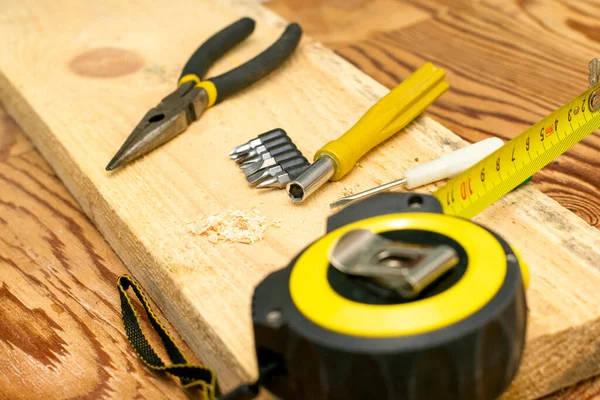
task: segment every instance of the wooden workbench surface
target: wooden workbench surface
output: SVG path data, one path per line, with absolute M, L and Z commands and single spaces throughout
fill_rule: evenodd
M 0 121 L 0 263 L 0 315 L 5 324 L 0 325 L 0 398 L 65 398 L 69 397 L 154 398 L 184 398 L 176 384 L 152 374 L 142 367 L 125 341 L 119 317 L 118 297 L 114 285 L 115 277 L 126 270 L 48 167 L 9 119 L 2 115 Z M 589 54 L 600 55 L 597 32 L 590 2 L 583 9 L 579 2 L 548 2 L 544 5 L 501 1 L 473 2 L 450 9 L 435 1 L 395 1 L 391 0 L 307 2 L 282 0 L 266 3 L 284 17 L 301 23 L 308 34 L 323 42 L 382 83 L 392 86 L 409 71 L 430 60 L 446 69 L 452 90 L 429 110 L 429 114 L 466 139 L 473 141 L 494 134 L 505 138 L 513 136 L 570 97 L 561 88 L 585 88 Z M 536 186 L 595 226 L 599 225 L 600 206 L 598 165 L 600 140 L 597 135 L 588 138 L 533 179 Z M 589 398 L 599 386 L 592 381 L 570 389 L 555 398 Z M 541 26 L 547 29 L 552 40 L 530 35 L 530 29 Z M 453 37 L 440 46 L 435 37 Z M 557 29 L 569 40 L 556 40 Z

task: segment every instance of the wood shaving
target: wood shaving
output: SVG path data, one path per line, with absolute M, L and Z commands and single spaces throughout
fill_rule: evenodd
M 346 187 L 342 188 L 342 193 L 343 197 L 349 196 L 354 194 L 358 192 L 359 186 L 360 185 L 356 184 L 352 187 Z
M 256 207 L 246 211 L 230 209 L 217 213 L 213 213 L 206 219 L 206 223 L 199 229 L 190 230 L 192 233 L 206 237 L 210 243 L 216 244 L 224 241 L 247 244 L 251 244 L 262 240 L 267 229 L 272 226 L 277 228 L 281 226 L 281 220 L 276 220 L 269 222 L 267 217 L 261 215 L 260 211 Z

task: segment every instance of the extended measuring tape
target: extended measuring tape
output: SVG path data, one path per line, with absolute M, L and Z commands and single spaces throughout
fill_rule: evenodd
M 284 268 L 269 275 L 256 287 L 252 301 L 252 317 L 259 378 L 255 383 L 243 385 L 221 397 L 212 370 L 200 365 L 190 365 L 151 311 L 139 288 L 123 276 L 119 281 L 126 332 L 135 350 L 149 367 L 179 376 L 185 386 L 200 385 L 207 399 L 252 399 L 262 386 L 283 399 L 291 400 L 412 399 L 491 400 L 499 397 L 516 375 L 524 348 L 527 314 L 525 291 L 529 278 L 528 270 L 516 251 L 496 233 L 468 219 L 513 189 L 600 126 L 600 85 L 595 72 L 600 70 L 600 59 L 590 63 L 592 87 L 436 191 L 433 196 L 410 193 L 384 193 L 355 203 L 328 218 L 326 234 L 308 246 Z M 174 365 L 167 366 L 154 352 L 142 332 L 126 292 L 130 285 L 141 300 Z
M 501 148 L 467 170 L 450 180 L 433 194 L 443 205 L 444 213 L 467 218 L 471 218 L 502 197 L 598 128 L 600 124 L 600 84 L 596 84 L 574 99 L 508 142 Z M 590 82 L 594 82 L 596 78 L 591 75 Z M 591 63 L 599 63 L 595 58 Z M 591 68 L 593 74 L 595 69 Z

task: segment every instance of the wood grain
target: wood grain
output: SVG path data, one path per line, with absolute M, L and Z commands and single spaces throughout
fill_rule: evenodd
M 125 268 L 87 219 L 62 185 L 13 121 L 0 110 L 0 153 L 7 155 L 0 164 L 1 195 L 0 219 L 3 229 L 0 246 L 2 293 L 0 298 L 3 320 L 8 321 L 0 332 L 0 340 L 5 345 L 0 352 L 0 370 L 4 372 L 0 380 L 0 398 L 13 399 L 22 398 L 18 394 L 27 390 L 28 395 L 57 399 L 71 397 L 71 393 L 79 393 L 81 398 L 97 398 L 98 387 L 104 387 L 105 398 L 125 398 L 122 385 L 115 385 L 114 380 L 125 380 L 124 384 L 136 384 L 136 392 L 132 398 L 141 399 L 170 398 L 184 398 L 184 394 L 176 383 L 164 376 L 147 372 L 133 353 L 121 332 L 117 294 L 113 289 L 113 280 L 102 277 L 86 277 L 87 285 L 93 287 L 102 286 L 104 298 L 112 306 L 93 309 L 94 315 L 81 315 L 81 321 L 89 330 L 80 329 L 79 325 L 67 326 L 60 317 L 68 307 L 63 304 L 70 298 L 77 300 L 80 293 L 89 295 L 89 290 L 66 274 L 53 274 L 54 285 L 73 290 L 54 291 L 50 308 L 40 302 L 24 308 L 23 303 L 31 300 L 31 292 L 40 291 L 46 298 L 50 290 L 39 279 L 31 279 L 20 285 L 22 299 L 11 291 L 12 284 L 8 285 L 9 274 L 20 273 L 24 268 L 20 255 L 13 260 L 8 253 L 31 252 L 54 258 L 53 249 L 46 240 L 31 240 L 45 235 L 49 231 L 65 230 L 64 221 L 55 216 L 74 215 L 69 225 L 76 226 L 79 233 L 62 239 L 62 253 L 77 262 L 76 268 L 86 275 L 93 269 L 89 267 L 89 252 L 106 255 L 101 262 L 109 275 L 116 276 L 125 272 Z M 600 378 L 595 378 L 549 396 L 544 400 L 561 400 L 592 399 L 600 393 Z M 98 364 L 96 359 L 89 363 L 89 350 L 77 351 L 75 344 L 88 342 L 90 337 L 110 355 L 112 368 Z M 74 365 L 81 371 L 103 371 L 98 374 L 86 373 L 56 385 L 57 370 L 67 370 Z M 175 336 L 189 358 L 194 359 L 193 355 L 171 326 L 170 331 Z M 20 181 L 22 186 L 29 186 L 26 192 L 18 186 L 5 185 L 7 177 L 11 182 Z M 63 363 L 58 354 L 69 353 L 71 364 Z M 40 269 L 42 265 L 29 259 L 29 266 L 32 271 Z M 108 320 L 113 328 L 107 335 L 101 327 Z M 85 254 L 82 254 L 80 237 L 86 237 Z M 111 375 L 112 381 L 102 383 L 98 377 Z M 14 333 L 27 332 L 27 342 Z M 53 369 L 45 369 L 41 359 L 49 362 Z M 154 336 L 149 336 L 156 348 L 160 348 Z M 28 210 L 20 215 L 14 212 L 18 208 Z M 162 322 L 168 323 L 155 306 Z M 13 238 L 9 248 L 7 238 Z M 34 224 L 22 223 L 33 219 Z M 28 179 L 22 179 L 24 172 Z M 12 205 L 7 207 L 10 198 Z
M 249 328 L 249 300 L 253 285 L 267 273 L 283 265 L 288 259 L 322 231 L 326 212 L 321 206 L 349 187 L 360 189 L 394 178 L 399 170 L 427 161 L 466 143 L 427 117 L 421 117 L 404 132 L 370 154 L 360 164 L 364 167 L 339 183 L 328 185 L 306 205 L 294 208 L 282 199 L 282 193 L 258 194 L 242 185 L 243 179 L 225 156 L 231 146 L 277 125 L 286 128 L 307 154 L 348 128 L 386 89 L 306 37 L 299 53 L 279 74 L 211 110 L 181 137 L 127 169 L 109 176 L 102 168 L 143 112 L 171 90 L 183 61 L 198 44 L 198 38 L 205 37 L 238 16 L 246 13 L 260 20 L 255 37 L 214 68 L 216 73 L 257 53 L 281 31 L 283 21 L 255 4 L 235 2 L 235 9 L 203 1 L 180 0 L 166 3 L 148 3 L 142 11 L 137 4 L 106 2 L 101 6 L 73 1 L 58 9 L 47 2 L 6 3 L 0 9 L 0 20 L 20 22 L 0 25 L 0 34 L 10 40 L 0 56 L 0 98 L 24 128 L 87 213 L 199 355 L 216 368 L 226 388 L 253 375 L 254 365 Z M 523 253 L 532 270 L 528 345 L 521 372 L 506 398 L 532 398 L 599 372 L 598 339 L 597 287 L 600 282 L 597 250 L 600 246 L 598 232 L 529 186 L 512 194 L 476 219 L 498 231 Z M 271 219 L 284 217 L 281 229 L 268 232 L 265 241 L 252 246 L 211 244 L 191 234 L 185 227 L 214 211 L 230 207 L 242 209 L 256 206 Z M 94 107 L 82 107 L 94 92 Z M 400 80 L 409 73 L 397 72 Z M 61 26 L 66 17 L 72 24 Z
M 592 2 L 547 0 L 543 1 L 490 0 L 468 1 L 408 0 L 402 1 L 388 0 L 316 1 L 272 0 L 267 3 L 270 8 L 287 18 L 299 20 L 310 34 L 369 75 L 390 88 L 427 60 L 446 69 L 451 90 L 425 112 L 470 143 L 492 136 L 510 139 L 587 88 L 588 61 L 600 55 L 600 29 L 597 18 L 600 12 L 600 2 Z M 598 132 L 587 138 L 534 177 L 535 186 L 594 226 L 600 227 L 600 136 Z
M 152 373 L 142 365 L 126 340 L 120 315 L 120 305 L 115 286 L 117 275 L 127 272 L 125 268 L 64 187 L 10 118 L 0 108 L 0 154 L 4 154 L 0 166 L 0 321 L 0 398 L 13 400 L 38 398 L 59 399 L 75 398 L 88 399 L 183 399 L 188 397 L 173 379 Z M 152 343 L 157 346 L 157 337 L 150 336 Z M 185 346 L 185 352 L 193 358 L 191 351 Z
M 31 279 L 21 285 L 22 299 L 11 291 L 8 274 L 22 271 L 25 264 L 10 257 L 10 253 L 33 252 L 54 258 L 53 249 L 46 240 L 31 240 L 45 235 L 48 231 L 64 230 L 64 221 L 55 217 L 73 214 L 80 234 L 62 240 L 62 253 L 77 261 L 77 269 L 87 275 L 93 269 L 88 266 L 89 252 L 106 254 L 101 262 L 110 275 L 117 276 L 126 270 L 88 220 L 79 212 L 79 208 L 62 185 L 13 121 L 0 110 L 0 152 L 7 155 L 0 164 L 1 196 L 0 218 L 3 229 L 0 246 L 2 277 L 1 313 L 6 323 L 0 333 L 0 340 L 5 345 L 0 352 L 2 376 L 0 380 L 0 398 L 18 399 L 25 390 L 36 396 L 57 399 L 71 397 L 71 393 L 79 393 L 81 398 L 97 398 L 98 388 L 104 385 L 105 398 L 128 398 L 120 392 L 124 388 L 109 381 L 103 384 L 98 377 L 110 375 L 113 381 L 125 379 L 125 384 L 131 384 L 130 380 L 137 380 L 135 399 L 185 398 L 178 385 L 166 377 L 148 373 L 133 353 L 121 332 L 117 294 L 113 289 L 113 280 L 96 277 L 86 278 L 87 286 L 105 286 L 104 299 L 112 306 L 93 309 L 94 315 L 81 315 L 82 324 L 91 327 L 87 331 L 76 325 L 67 327 L 59 318 L 66 310 L 65 302 L 70 298 L 77 300 L 79 293 L 88 294 L 81 284 L 76 285 L 67 274 L 54 274 L 54 285 L 75 290 L 55 291 L 50 307 L 36 303 L 28 307 L 22 305 L 31 298 L 31 292 L 39 291 L 46 297 L 49 291 L 39 279 Z M 544 400 L 561 400 L 592 399 L 600 393 L 600 378 L 596 378 L 549 396 Z M 111 356 L 112 368 L 89 361 L 88 349 L 74 351 L 75 344 L 88 342 L 90 336 Z M 57 385 L 54 380 L 57 376 L 56 370 L 68 370 L 72 364 L 82 371 L 103 371 L 97 375 L 87 373 Z M 175 336 L 189 358 L 194 359 L 193 355 L 171 326 L 170 331 Z M 7 176 L 11 182 L 20 181 L 22 186 L 29 186 L 27 192 L 14 185 L 5 185 Z M 107 334 L 101 329 L 106 320 L 115 328 Z M 69 353 L 71 364 L 62 363 L 63 358 L 56 354 Z M 29 259 L 30 270 L 41 269 L 42 265 Z M 88 238 L 83 257 L 80 236 Z M 56 368 L 46 370 L 40 358 Z M 27 342 L 14 333 L 27 332 Z M 160 348 L 154 336 L 149 336 L 156 348 Z M 14 212 L 16 208 L 28 210 L 20 215 Z M 9 249 L 6 237 L 10 235 L 13 241 Z M 155 307 L 162 321 L 168 323 Z M 35 224 L 22 223 L 31 219 Z M 23 179 L 23 169 L 27 175 L 27 180 Z M 32 178 L 37 184 L 28 185 Z M 41 197 L 45 206 L 39 207 Z M 20 164 L 20 172 L 13 164 Z M 13 206 L 7 207 L 9 198 Z M 25 158 L 29 163 L 19 162 Z M 52 211 L 48 217 L 49 204 Z

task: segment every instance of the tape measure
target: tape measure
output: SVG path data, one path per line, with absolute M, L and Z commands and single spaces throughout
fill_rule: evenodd
M 516 374 L 524 346 L 527 314 L 524 290 L 528 279 L 527 269 L 510 246 L 497 234 L 471 221 L 443 214 L 440 202 L 433 196 L 405 193 L 383 193 L 351 205 L 328 219 L 327 233 L 303 251 L 285 268 L 270 275 L 256 287 L 252 305 L 256 357 L 261 371 L 277 364 L 279 372 L 262 381 L 262 386 L 281 398 L 288 400 L 313 399 L 464 399 L 491 400 L 501 395 Z
M 600 85 L 596 84 L 574 99 L 508 142 L 502 147 L 464 172 L 450 180 L 433 194 L 443 205 L 444 213 L 467 218 L 471 218 L 515 188 L 560 155 L 594 131 L 600 126 Z
M 259 377 L 256 382 L 242 385 L 222 395 L 213 370 L 203 365 L 190 364 L 169 333 L 156 317 L 139 285 L 127 275 L 119 277 L 118 284 L 126 334 L 136 353 L 147 367 L 179 377 L 184 388 L 199 387 L 207 400 L 249 400 L 255 398 L 262 387 L 284 400 L 343 400 L 366 399 L 390 400 L 403 399 L 491 400 L 498 398 L 509 385 L 518 370 L 524 346 L 527 321 L 526 289 L 529 273 L 513 248 L 497 234 L 472 221 L 443 214 L 442 204 L 433 196 L 408 193 L 383 193 L 355 203 L 328 218 L 326 234 L 311 244 L 293 259 L 288 266 L 267 276 L 255 289 L 252 301 L 252 318 Z M 153 348 L 142 329 L 137 312 L 128 293 L 129 288 L 138 297 L 154 329 L 160 337 L 171 362 L 166 363 Z

